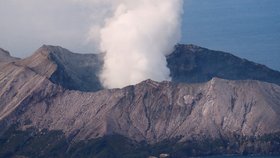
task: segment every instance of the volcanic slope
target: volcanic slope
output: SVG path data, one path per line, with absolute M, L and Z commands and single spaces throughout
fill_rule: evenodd
M 0 75 L 0 129 L 0 157 L 20 155 L 33 157 L 39 150 L 42 157 L 63 157 L 78 154 L 81 150 L 101 152 L 107 157 L 109 153 L 119 154 L 126 151 L 128 156 L 133 153 L 141 153 L 151 146 L 149 152 L 143 154 L 147 156 L 155 152 L 163 152 L 167 151 L 178 157 L 185 155 L 203 155 L 229 153 L 279 154 L 280 110 L 280 87 L 275 84 L 252 80 L 230 81 L 213 77 L 209 82 L 191 84 L 171 82 L 155 82 L 149 79 L 138 84 L 118 89 L 103 89 L 94 84 L 96 92 L 84 92 L 76 90 L 65 83 L 69 80 L 77 85 L 86 83 L 80 83 L 84 78 L 76 71 L 80 69 L 93 67 L 100 70 L 100 55 L 89 55 L 94 57 L 95 62 L 87 64 L 88 60 L 80 68 L 70 60 L 82 61 L 84 55 L 73 54 L 60 47 L 44 46 L 29 58 L 6 62 L 1 66 Z M 123 146 L 122 150 L 110 151 L 114 148 L 118 148 L 120 144 L 107 144 L 109 136 L 115 136 L 128 144 L 134 144 L 130 146 Z M 99 155 L 96 153 L 91 153 L 86 156 Z M 206 141 L 212 145 L 204 146 Z M 160 143 L 160 147 L 151 147 Z M 36 146 L 38 140 L 40 145 Z M 85 145 L 75 145 L 81 143 Z M 99 81 L 95 83 L 100 85 Z
M 280 72 L 270 69 L 263 65 L 248 61 L 248 60 L 239 58 L 231 54 L 219 51 L 215 51 L 193 45 L 177 45 L 173 53 L 167 56 L 168 67 L 170 68 L 172 82 L 181 83 L 201 83 L 209 81 L 214 77 L 232 80 L 257 80 L 276 84 L 280 85 Z M 103 66 L 103 54 L 77 54 L 58 46 L 50 46 L 44 45 L 36 51 L 33 55 L 25 59 L 19 60 L 16 58 L 12 57 L 5 51 L 0 52 L 0 64 L 1 64 L 13 61 L 18 65 L 22 65 L 31 69 L 37 73 L 47 77 L 54 83 L 62 86 L 66 89 L 93 92 L 103 89 L 102 85 L 98 78 Z

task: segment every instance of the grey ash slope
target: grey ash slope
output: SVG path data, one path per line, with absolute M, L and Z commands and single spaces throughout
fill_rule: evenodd
M 181 137 L 181 141 L 204 138 L 219 139 L 231 136 L 235 134 L 247 136 L 260 136 L 280 132 L 280 87 L 272 84 L 255 81 L 228 81 L 215 78 L 206 83 L 193 85 L 179 84 L 179 85 L 166 82 L 159 83 L 149 80 L 143 82 L 134 86 L 130 86 L 122 89 L 104 90 L 94 93 L 82 93 L 74 91 L 55 91 L 59 88 L 54 88 L 52 84 L 44 85 L 46 89 L 37 89 L 30 100 L 16 110 L 21 112 L 10 116 L 9 120 L 18 120 L 15 123 L 19 124 L 22 129 L 29 127 L 34 127 L 41 129 L 61 130 L 68 136 L 75 134 L 76 141 L 96 138 L 112 134 L 117 134 L 125 136 L 133 140 L 142 141 L 146 141 L 152 143 L 160 142 L 166 139 Z
M 91 54 L 87 55 L 75 54 L 61 47 L 47 46 L 42 46 L 30 57 L 22 59 L 11 57 L 8 52 L 1 49 L 0 55 L 0 85 L 1 89 L 0 94 L 0 106 L 1 110 L 0 115 L 0 119 L 2 119 L 18 107 L 35 93 L 37 88 L 46 88 L 46 85 L 54 83 L 68 89 L 78 89 L 82 91 L 96 91 L 102 88 L 97 76 L 98 71 L 101 64 L 98 55 Z

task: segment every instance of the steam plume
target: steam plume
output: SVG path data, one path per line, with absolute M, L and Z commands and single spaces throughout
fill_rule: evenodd
M 112 11 L 111 15 L 105 19 L 103 26 L 99 27 L 100 43 L 100 50 L 106 53 L 103 70 L 100 76 L 100 78 L 104 86 L 108 88 L 120 88 L 131 84 L 135 84 L 146 79 L 152 79 L 157 81 L 170 80 L 169 73 L 165 56 L 171 52 L 174 46 L 180 39 L 181 16 L 183 3 L 182 0 L 114 0 L 109 1 Z

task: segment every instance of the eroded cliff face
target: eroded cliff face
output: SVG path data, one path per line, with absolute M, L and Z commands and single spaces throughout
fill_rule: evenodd
M 166 139 L 170 139 L 181 137 L 181 141 L 204 138 L 217 138 L 229 136 L 233 134 L 237 134 L 247 136 L 257 136 L 272 133 L 280 132 L 280 88 L 276 85 L 254 81 L 229 81 L 215 78 L 204 84 L 185 85 L 187 84 L 175 84 L 168 82 L 159 83 L 149 80 L 143 82 L 137 85 L 127 87 L 122 89 L 104 90 L 94 93 L 83 93 L 76 91 L 57 91 L 58 88 L 51 84 L 46 85 L 42 83 L 43 89 L 39 87 L 32 92 L 32 99 L 26 100 L 15 111 L 10 120 L 17 120 L 13 124 L 18 123 L 23 130 L 30 127 L 35 127 L 39 129 L 61 130 L 68 136 L 75 134 L 75 140 L 82 140 L 100 137 L 107 135 L 116 134 L 123 135 L 131 139 L 139 141 L 143 140 L 152 143 L 160 142 Z M 7 107 L 11 107 L 8 103 Z
M 91 68 L 100 69 L 100 58 L 93 55 L 79 67 L 72 62 L 82 62 L 84 59 L 83 55 L 72 54 L 61 47 L 55 47 L 43 46 L 33 55 L 27 59 L 9 61 L 5 60 L 0 69 L 0 129 L 0 144 L 4 147 L 0 148 L 0 153 L 7 153 L 5 147 L 20 133 L 18 137 L 24 137 L 23 144 L 27 144 L 32 140 L 36 145 L 36 139 L 50 139 L 57 148 L 63 142 L 61 152 L 72 154 L 67 152 L 74 147 L 80 150 L 79 143 L 87 150 L 88 147 L 98 150 L 95 143 L 108 139 L 108 137 L 118 135 L 117 140 L 133 144 L 133 150 L 139 151 L 146 150 L 148 146 L 138 146 L 143 142 L 153 146 L 165 142 L 164 148 L 174 152 L 186 152 L 191 155 L 218 153 L 242 153 L 247 150 L 251 153 L 276 153 L 280 143 L 279 139 L 280 127 L 280 87 L 275 84 L 251 80 L 232 81 L 213 77 L 209 82 L 191 84 L 174 82 L 155 82 L 151 80 L 144 81 L 138 84 L 119 89 L 101 89 L 99 81 L 92 80 L 91 92 L 87 92 L 82 86 L 88 85 L 87 81 L 83 82 L 83 74 Z M 26 151 L 19 142 L 15 142 L 12 149 L 20 151 Z M 205 142 L 214 148 L 202 147 Z M 81 85 L 81 91 L 74 90 L 77 85 Z M 89 78 L 96 77 L 95 71 Z M 132 149 L 126 145 L 123 150 Z M 12 155 L 18 151 L 7 152 Z M 28 149 L 32 154 L 37 152 Z M 68 87 L 74 83 L 74 88 Z M 87 144 L 92 139 L 94 143 Z M 41 146 L 42 150 L 48 147 Z M 55 149 L 46 150 L 56 151 L 60 151 Z M 180 71 L 185 68 L 179 67 Z M 92 88 L 96 88 L 94 92 Z

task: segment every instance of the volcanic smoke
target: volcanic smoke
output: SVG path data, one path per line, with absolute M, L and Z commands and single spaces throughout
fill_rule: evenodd
M 93 30 L 97 31 L 99 36 L 99 47 L 101 52 L 105 52 L 105 57 L 103 69 L 100 78 L 104 87 L 109 88 L 121 88 L 125 86 L 135 84 L 147 79 L 151 79 L 157 81 L 170 80 L 170 72 L 167 66 L 166 55 L 172 52 L 175 45 L 179 42 L 181 33 L 181 17 L 183 10 L 183 0 L 113 0 L 105 1 L 108 3 L 107 7 L 110 7 L 111 13 L 107 13 L 102 23 L 97 27 L 95 26 Z

